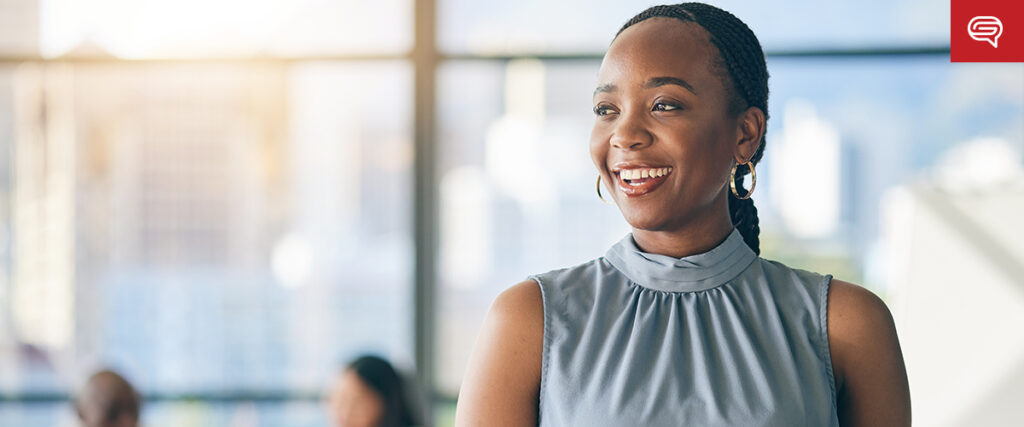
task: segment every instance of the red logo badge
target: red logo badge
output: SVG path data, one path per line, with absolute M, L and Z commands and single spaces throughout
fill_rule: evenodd
M 951 0 L 951 23 L 950 34 L 952 62 L 1024 62 L 1024 0 Z

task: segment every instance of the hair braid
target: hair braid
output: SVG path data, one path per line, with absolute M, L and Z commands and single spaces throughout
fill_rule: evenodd
M 752 199 L 740 199 L 735 197 L 730 193 L 728 200 L 730 216 L 734 225 L 740 232 L 745 242 L 755 253 L 760 254 L 759 245 L 759 218 L 757 213 L 757 209 Z M 738 188 L 742 188 L 742 176 L 736 179 Z M 736 174 L 739 175 L 738 169 Z
M 731 97 L 730 103 L 732 111 L 737 114 L 749 107 L 758 107 L 768 120 L 768 73 L 762 48 L 757 38 L 747 25 L 731 13 L 710 5 L 696 2 L 655 6 L 645 10 L 625 23 L 616 36 L 629 27 L 650 18 L 659 17 L 674 18 L 684 22 L 693 22 L 705 29 L 710 35 L 710 40 L 719 52 L 719 61 L 712 65 L 720 72 Z M 759 254 L 759 219 L 752 199 L 739 200 L 730 191 L 728 204 L 732 223 L 741 233 L 745 242 L 754 252 Z M 737 166 L 735 179 L 737 190 L 742 192 L 743 179 L 751 170 L 745 163 Z M 755 164 L 761 160 L 767 141 L 763 135 L 757 149 L 749 161 Z

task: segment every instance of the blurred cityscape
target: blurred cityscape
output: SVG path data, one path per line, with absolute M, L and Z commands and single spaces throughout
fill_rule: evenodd
M 0 0 L 0 59 L 0 96 L 0 399 L 0 426 L 75 425 L 67 402 L 15 398 L 71 394 L 88 371 L 107 364 L 122 370 L 149 396 L 225 396 L 218 402 L 169 397 L 146 408 L 147 425 L 325 425 L 317 397 L 341 364 L 360 353 L 377 352 L 405 367 L 413 366 L 413 66 L 400 56 L 411 44 L 411 2 L 394 0 L 371 6 L 345 2 L 220 2 L 209 20 L 188 20 L 205 3 L 98 1 Z M 762 256 L 864 285 L 882 296 L 895 314 L 911 381 L 915 416 L 922 426 L 1008 425 L 1022 415 L 1024 355 L 1024 312 L 1024 235 L 1015 222 L 1024 206 L 1024 64 L 950 64 L 947 55 L 769 57 L 771 116 L 755 200 L 761 219 Z M 586 59 L 488 59 L 484 55 L 506 53 L 600 53 L 620 23 L 647 5 L 606 2 L 609 8 L 558 27 L 537 27 L 536 10 L 565 17 L 585 2 L 503 4 L 439 0 L 440 49 L 480 57 L 443 61 L 436 77 L 439 231 L 435 396 L 442 396 L 437 424 L 447 426 L 466 360 L 484 314 L 497 293 L 531 274 L 573 265 L 598 256 L 630 230 L 614 207 L 598 202 L 588 147 L 598 57 Z M 871 7 L 821 6 L 792 15 L 747 0 L 720 4 L 748 21 L 769 51 L 810 47 L 810 33 L 827 47 L 948 44 L 948 6 L 944 2 L 870 3 Z M 322 54 L 396 53 L 393 59 L 316 60 Z M 830 19 L 868 14 L 878 21 L 877 32 Z M 250 403 L 237 396 L 283 394 L 282 401 Z M 831 18 L 810 22 L 809 34 L 793 30 L 810 16 Z M 220 54 L 288 59 L 218 60 Z

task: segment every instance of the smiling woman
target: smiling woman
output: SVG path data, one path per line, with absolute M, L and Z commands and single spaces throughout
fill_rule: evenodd
M 698 2 L 649 8 L 626 23 L 606 53 L 598 76 L 590 154 L 598 173 L 633 231 L 599 258 L 573 267 L 537 275 L 504 291 L 493 303 L 473 352 L 459 396 L 456 425 L 587 425 L 910 425 L 909 394 L 903 361 L 890 314 L 880 299 L 862 287 L 760 258 L 757 212 L 741 182 L 764 154 L 769 76 L 759 41 L 745 24 L 728 12 Z

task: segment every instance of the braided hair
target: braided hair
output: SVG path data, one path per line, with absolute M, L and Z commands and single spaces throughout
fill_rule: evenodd
M 729 12 L 707 4 L 693 2 L 674 5 L 654 6 L 633 17 L 617 32 L 616 37 L 632 25 L 654 17 L 674 18 L 684 22 L 693 22 L 705 29 L 710 35 L 710 39 L 720 53 L 712 68 L 719 73 L 730 96 L 730 112 L 737 115 L 748 107 L 757 107 L 764 113 L 766 122 L 768 117 L 768 74 L 764 54 L 758 39 L 746 24 Z M 740 232 L 745 242 L 755 253 L 759 254 L 759 221 L 757 211 L 752 199 L 740 200 L 729 191 L 729 209 L 732 223 Z M 744 194 L 743 179 L 750 171 L 747 164 L 737 166 L 735 181 L 738 193 Z M 750 161 L 755 165 L 762 158 L 766 143 L 763 135 L 759 145 Z

